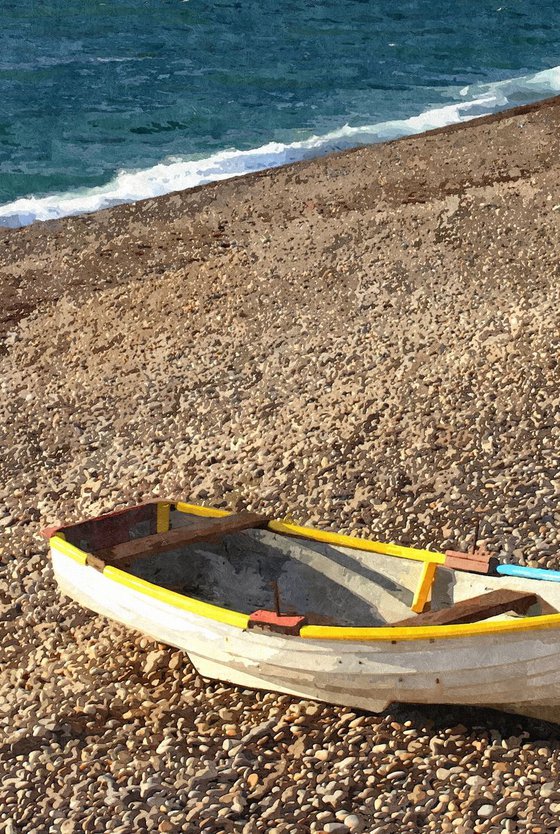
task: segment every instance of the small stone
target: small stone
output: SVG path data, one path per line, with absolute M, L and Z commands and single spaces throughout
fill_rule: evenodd
M 415 785 L 411 792 L 408 795 L 409 800 L 414 804 L 420 803 L 425 799 L 427 795 L 420 785 Z
M 237 715 L 229 708 L 221 708 L 218 712 L 218 714 L 223 721 L 226 722 L 232 723 Z
M 240 739 L 240 744 L 248 744 L 270 734 L 271 730 L 276 726 L 276 719 L 274 718 L 264 722 L 252 728 Z
M 559 793 L 559 787 L 557 783 L 553 782 L 547 782 L 542 785 L 540 789 L 540 796 L 544 798 L 549 798 L 555 794 Z
M 238 729 L 236 725 L 230 724 L 224 724 L 222 729 L 226 736 L 230 737 L 234 737 L 238 734 Z
M 488 804 L 483 804 L 485 805 L 480 806 L 477 812 L 478 816 L 482 818 L 488 818 L 492 816 L 494 809 L 492 805 Z
M 316 814 L 316 818 L 318 822 L 324 823 L 325 822 L 329 822 L 333 821 L 333 815 L 331 811 L 321 811 Z
M 396 781 L 400 781 L 406 777 L 406 772 L 401 770 L 397 770 L 387 774 L 386 778 L 392 782 Z
M 474 775 L 469 777 L 465 780 L 468 785 L 472 787 L 484 787 L 488 785 L 488 780 L 478 775 Z
M 363 830 L 364 826 L 364 822 L 358 815 L 354 814 L 350 814 L 345 816 L 343 821 L 348 830 L 354 834 L 360 834 Z
M 305 737 L 302 736 L 297 738 L 294 743 L 289 746 L 288 751 L 289 754 L 292 759 L 297 759 L 301 758 L 304 754 L 306 747 Z
M 335 809 L 339 807 L 340 801 L 344 795 L 343 791 L 339 789 L 329 793 L 324 794 L 322 798 L 325 804 L 329 804 Z
M 214 764 L 208 763 L 206 767 L 202 770 L 195 774 L 194 781 L 197 786 L 203 786 L 211 782 L 216 780 L 218 776 L 217 770 Z
M 172 749 L 175 745 L 173 738 L 169 737 L 163 739 L 161 743 L 156 747 L 156 753 L 160 755 L 164 754 Z
M 333 767 L 337 770 L 346 770 L 352 767 L 357 761 L 355 757 L 351 756 L 336 762 Z
M 145 674 L 149 674 L 159 667 L 160 664 L 166 659 L 167 655 L 164 650 L 156 650 L 148 653 L 144 666 L 144 670 Z
M 173 671 L 177 670 L 181 665 L 183 660 L 183 656 L 181 652 L 175 652 L 171 657 L 168 664 L 169 669 Z

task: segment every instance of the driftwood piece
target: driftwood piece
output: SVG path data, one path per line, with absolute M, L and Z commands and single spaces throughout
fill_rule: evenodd
M 109 564 L 123 566 L 140 557 L 145 558 L 157 555 L 185 546 L 216 539 L 248 529 L 265 526 L 269 520 L 266 516 L 247 512 L 240 513 L 217 519 L 210 526 L 207 519 L 201 519 L 201 525 L 193 524 L 188 526 L 175 528 L 169 531 L 131 540 L 107 549 L 97 551 L 95 556 Z
M 505 589 L 499 589 L 457 603 L 442 610 L 426 612 L 391 624 L 393 626 L 422 626 L 470 623 L 489 618 L 510 611 L 514 611 L 519 614 L 525 614 L 529 608 L 537 602 L 537 595 L 532 592 L 523 592 Z

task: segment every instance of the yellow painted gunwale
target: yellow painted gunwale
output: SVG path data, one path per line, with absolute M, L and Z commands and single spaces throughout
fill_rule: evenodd
M 300 636 L 305 639 L 337 641 L 370 642 L 377 641 L 394 643 L 398 641 L 431 640 L 502 634 L 516 632 L 522 632 L 560 627 L 560 614 L 531 617 L 517 621 L 502 621 L 482 622 L 467 624 L 432 626 L 400 627 L 377 627 L 373 628 L 322 626 L 304 626 L 300 632 Z
M 301 638 L 327 641 L 386 642 L 429 640 L 483 636 L 550 629 L 560 627 L 560 614 L 544 615 L 512 621 L 495 621 L 453 625 L 406 627 L 374 627 L 370 628 L 314 625 L 304 626 L 299 633 Z M 249 615 L 200 601 L 153 584 L 112 566 L 106 566 L 102 573 L 108 579 L 173 607 L 188 611 L 208 619 L 228 624 L 241 629 L 247 629 Z M 446 556 L 435 552 L 384 544 L 300 526 L 280 521 L 271 521 L 267 528 L 274 532 L 301 537 L 316 541 L 420 561 L 442 564 Z M 64 540 L 64 533 L 56 533 L 50 540 L 51 548 L 86 567 L 87 553 Z M 175 504 L 177 511 L 206 517 L 225 517 L 232 512 L 181 502 Z
M 60 553 L 70 558 L 80 564 L 86 566 L 87 553 L 79 548 L 66 541 L 63 533 L 56 533 L 50 540 L 50 544 L 51 550 L 55 550 Z
M 234 626 L 241 629 L 247 628 L 249 617 L 248 615 L 198 600 L 169 590 L 149 582 L 112 566 L 106 565 L 102 572 L 104 577 L 119 584 L 176 608 L 188 611 L 203 617 Z M 62 534 L 58 533 L 50 539 L 51 549 L 74 560 L 85 567 L 88 553 L 60 538 Z
M 152 598 L 179 609 L 187 611 L 205 618 L 214 620 L 243 629 L 248 628 L 249 615 L 227 609 L 186 596 L 154 584 L 111 566 L 106 566 L 103 571 L 103 575 L 109 579 L 132 590 L 140 592 Z
M 360 539 L 346 535 L 301 526 L 280 521 L 271 521 L 268 525 L 269 530 L 282 534 L 303 537 L 316 541 L 371 552 L 418 561 L 439 564 L 444 564 L 446 556 L 440 553 L 370 540 Z

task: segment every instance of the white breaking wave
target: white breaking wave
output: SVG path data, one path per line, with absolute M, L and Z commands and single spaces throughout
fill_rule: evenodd
M 233 149 L 220 151 L 204 159 L 171 158 L 150 168 L 133 172 L 121 171 L 107 185 L 41 197 L 24 197 L 0 206 L 0 226 L 18 227 L 34 222 L 91 212 L 119 204 L 129 203 L 212 182 L 315 157 L 330 152 L 389 140 L 468 120 L 524 103 L 560 93 L 560 66 L 540 72 L 495 83 L 471 85 L 460 90 L 459 94 L 463 100 L 426 111 L 416 116 L 359 127 L 346 126 L 322 136 L 315 136 L 288 144 L 272 142 L 255 149 L 241 151 Z

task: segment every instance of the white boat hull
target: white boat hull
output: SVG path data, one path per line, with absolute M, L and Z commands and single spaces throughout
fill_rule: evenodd
M 94 611 L 186 652 L 198 672 L 204 677 L 215 678 L 245 687 L 273 690 L 298 696 L 376 712 L 382 711 L 392 702 L 480 705 L 555 721 L 560 699 L 560 643 L 557 629 L 552 629 L 466 636 L 457 638 L 359 642 L 312 639 L 242 629 L 183 610 L 118 583 L 93 568 L 83 566 L 54 548 L 52 555 L 54 571 L 61 590 L 76 601 Z

